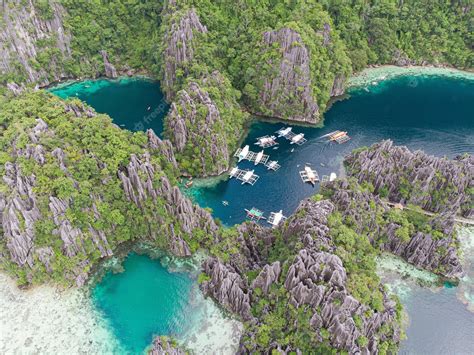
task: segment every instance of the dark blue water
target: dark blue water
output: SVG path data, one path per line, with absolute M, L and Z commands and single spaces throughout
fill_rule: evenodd
M 213 214 L 227 225 L 239 223 L 245 219 L 245 208 L 257 207 L 268 215 L 271 211 L 283 210 L 285 215 L 289 215 L 294 211 L 301 200 L 315 193 L 318 189 L 302 182 L 298 172 L 303 169 L 305 163 L 309 163 L 318 171 L 319 175 L 328 175 L 333 172 L 340 176 L 342 157 L 357 147 L 370 145 L 375 142 L 389 138 L 399 145 L 405 145 L 412 149 L 421 149 L 430 154 L 451 157 L 467 152 L 474 153 L 474 80 L 429 76 L 406 77 L 402 76 L 365 89 L 354 89 L 349 92 L 350 98 L 343 101 L 336 102 L 326 114 L 324 128 L 304 128 L 293 125 L 293 132 L 303 132 L 309 141 L 301 146 L 290 145 L 286 140 L 280 137 L 278 149 L 268 148 L 264 150 L 272 160 L 278 160 L 282 167 L 278 172 L 267 171 L 262 165 L 255 167 L 255 173 L 261 177 L 254 186 L 244 185 L 234 179 L 222 181 L 215 186 L 194 188 L 190 193 L 201 206 L 213 208 Z M 254 152 L 261 150 L 255 143 L 257 137 L 273 133 L 284 125 L 280 123 L 267 123 L 257 122 L 252 125 L 250 132 L 242 145 L 248 144 Z M 352 139 L 348 142 L 340 145 L 326 142 L 317 138 L 334 130 L 348 131 Z M 254 168 L 253 163 L 243 162 L 238 164 L 240 169 Z M 222 200 L 229 201 L 229 206 L 223 206 Z
M 101 282 L 93 288 L 92 297 L 95 305 L 109 323 L 115 335 L 127 352 L 134 353 L 141 353 L 152 341 L 154 335 L 180 336 L 190 325 L 190 314 L 194 312 L 189 300 L 194 282 L 187 273 L 170 272 L 157 260 L 153 260 L 144 255 L 130 254 L 123 264 L 125 271 L 117 274 L 108 272 Z
M 87 103 L 100 113 L 106 113 L 113 119 L 115 123 L 121 127 L 134 131 L 140 131 L 152 128 L 156 134 L 161 135 L 163 128 L 163 119 L 168 112 L 169 106 L 166 102 L 160 88 L 159 82 L 142 78 L 121 78 L 116 80 L 102 79 L 76 82 L 51 88 L 49 91 L 62 98 L 76 97 Z

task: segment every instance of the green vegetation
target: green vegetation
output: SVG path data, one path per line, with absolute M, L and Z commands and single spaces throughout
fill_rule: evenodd
M 156 238 L 150 243 L 160 248 L 169 249 L 166 228 L 172 223 L 177 233 L 180 227 L 175 218 L 166 212 L 163 199 L 147 200 L 142 210 L 127 200 L 120 181 L 117 177 L 117 171 L 128 164 L 131 154 L 141 155 L 147 143 L 146 135 L 142 132 L 132 133 L 114 126 L 108 116 L 99 114 L 92 117 L 78 117 L 65 106 L 82 108 L 83 104 L 77 100 L 65 102 L 45 92 L 29 92 L 19 97 L 13 98 L 4 103 L 0 112 L 0 145 L 2 153 L 0 157 L 0 175 L 5 176 L 6 162 L 15 164 L 23 176 L 35 176 L 33 192 L 41 217 L 35 224 L 35 248 L 52 247 L 51 268 L 53 273 L 47 273 L 37 253 L 33 253 L 35 266 L 31 269 L 22 267 L 2 257 L 2 268 L 7 270 L 22 282 L 44 282 L 50 277 L 59 283 L 70 283 L 70 276 L 90 269 L 101 257 L 94 240 L 91 229 L 111 237 L 107 238 L 112 251 L 121 243 L 141 237 L 150 237 L 150 230 L 156 231 Z M 57 232 L 50 206 L 50 196 L 69 202 L 65 214 L 72 227 L 81 230 L 81 250 L 73 257 L 67 257 L 64 252 L 65 243 Z M 159 186 L 161 176 L 166 174 L 174 185 L 176 173 L 160 154 L 151 154 L 151 161 L 156 170 L 154 185 Z M 0 194 L 7 199 L 17 193 L 23 200 L 26 196 L 8 186 L 5 180 L 0 180 Z M 40 163 L 24 152 L 39 145 L 43 148 L 44 163 Z M 32 138 L 32 131 L 41 118 L 48 126 L 47 130 L 39 134 L 38 139 Z M 6 247 L 7 241 L 4 237 L 0 241 L 1 254 L 9 253 Z M 61 162 L 53 152 L 58 146 L 65 154 Z M 18 212 L 21 232 L 24 232 L 25 222 Z

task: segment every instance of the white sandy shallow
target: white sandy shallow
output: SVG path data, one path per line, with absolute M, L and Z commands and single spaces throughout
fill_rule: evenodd
M 427 271 L 421 270 L 409 264 L 400 258 L 389 254 L 385 254 L 377 259 L 377 272 L 390 291 L 399 296 L 402 301 L 406 301 L 412 294 L 416 287 L 428 287 L 434 292 L 441 290 L 442 286 L 440 278 L 434 274 Z M 474 228 L 460 227 L 458 230 L 458 235 L 461 245 L 463 267 L 466 272 L 466 274 L 460 281 L 457 287 L 457 297 L 466 306 L 469 311 L 474 312 Z
M 0 354 L 102 354 L 121 353 L 120 346 L 94 309 L 90 300 L 82 290 L 72 289 L 61 292 L 52 286 L 44 285 L 26 291 L 18 289 L 14 281 L 4 274 L 0 274 Z
M 381 81 L 401 76 L 419 76 L 423 75 L 442 76 L 446 76 L 461 79 L 474 80 L 474 72 L 463 71 L 451 68 L 424 66 L 415 66 L 403 67 L 388 65 L 378 67 L 368 68 L 353 76 L 349 80 L 349 87 L 364 87 L 377 84 Z
M 43 285 L 27 290 L 20 290 L 9 276 L 0 272 L 0 354 L 126 354 L 106 321 L 94 307 L 86 289 L 75 289 L 61 290 L 49 285 Z M 189 314 L 190 327 L 188 331 L 177 340 L 179 344 L 196 354 L 233 354 L 237 349 L 243 328 L 242 323 L 228 316 L 210 299 L 205 299 L 196 284 L 191 301 L 195 314 Z M 198 252 L 195 257 L 181 263 L 169 258 L 167 267 L 180 269 L 185 267 L 188 272 L 190 268 L 197 268 L 204 255 Z

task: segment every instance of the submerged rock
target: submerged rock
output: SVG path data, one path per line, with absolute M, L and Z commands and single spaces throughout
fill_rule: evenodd
M 179 348 L 172 344 L 168 338 L 164 337 L 156 336 L 153 340 L 152 346 L 147 351 L 148 355 L 184 355 L 187 353 Z

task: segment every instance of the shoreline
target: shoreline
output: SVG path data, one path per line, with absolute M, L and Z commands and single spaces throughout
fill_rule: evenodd
M 349 90 L 355 88 L 361 88 L 375 84 L 381 81 L 393 79 L 402 76 L 418 76 L 422 75 L 451 77 L 461 79 L 474 80 L 474 72 L 461 70 L 459 69 L 448 67 L 422 66 L 407 66 L 403 67 L 392 65 L 382 65 L 379 66 L 367 68 L 353 75 L 349 78 L 346 90 Z

